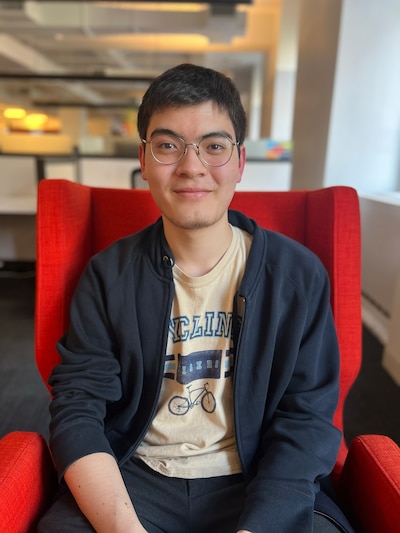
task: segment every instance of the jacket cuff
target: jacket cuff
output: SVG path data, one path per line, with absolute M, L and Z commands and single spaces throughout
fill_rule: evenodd
M 267 490 L 259 491 L 256 493 L 250 494 L 246 500 L 245 507 L 238 524 L 238 530 L 242 529 L 251 531 L 253 533 L 262 533 L 266 531 L 296 531 L 296 533 L 308 533 L 312 531 L 313 523 L 313 515 L 315 498 L 303 493 L 277 485 L 270 484 Z
M 63 478 L 65 471 L 76 461 L 81 458 L 94 453 L 107 453 L 111 455 L 115 458 L 115 455 L 108 440 L 104 434 L 104 430 L 100 430 L 91 426 L 81 424 L 71 427 L 69 426 L 68 431 L 63 431 L 51 436 L 49 444 L 58 475 L 59 482 Z

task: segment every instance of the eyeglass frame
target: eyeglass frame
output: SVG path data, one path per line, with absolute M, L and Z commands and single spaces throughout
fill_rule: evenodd
M 176 134 L 172 132 L 157 132 L 148 140 L 141 138 L 141 142 L 145 145 L 150 145 L 150 151 L 153 158 L 157 163 L 164 165 L 170 165 L 178 163 L 187 153 L 187 147 L 191 146 L 195 147 L 197 156 L 202 163 L 212 168 L 217 168 L 221 167 L 225 165 L 229 162 L 232 157 L 235 145 L 237 147 L 241 146 L 241 141 L 234 141 L 227 135 L 219 132 L 207 134 L 202 137 L 198 143 L 186 143 L 185 139 Z M 204 160 L 200 153 L 200 143 L 204 140 L 215 135 L 218 136 L 223 137 L 231 143 L 232 148 L 231 153 L 227 161 L 221 164 L 217 165 L 213 165 Z M 169 136 L 174 137 L 183 143 L 184 146 L 183 151 L 179 158 L 175 161 L 169 163 L 163 162 L 156 158 L 153 151 L 152 144 L 153 139 L 158 135 L 163 135 L 161 134 L 171 135 Z

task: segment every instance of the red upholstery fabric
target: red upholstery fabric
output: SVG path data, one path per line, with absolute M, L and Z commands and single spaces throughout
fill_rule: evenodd
M 35 349 L 37 366 L 45 382 L 58 359 L 55 344 L 68 326 L 68 311 L 72 294 L 82 271 L 91 256 L 118 238 L 138 230 L 153 222 L 160 214 L 148 191 L 91 188 L 63 180 L 45 180 L 40 183 L 37 223 L 37 285 L 35 331 Z M 306 245 L 320 257 L 330 276 L 332 289 L 331 302 L 337 328 L 341 354 L 340 399 L 334 421 L 338 428 L 343 429 L 343 407 L 347 394 L 359 371 L 361 359 L 360 262 L 360 225 L 357 193 L 348 187 L 333 187 L 314 191 L 266 192 L 236 192 L 231 207 L 242 211 L 259 222 L 261 226 L 279 231 Z M 389 439 L 376 436 L 373 441 L 364 437 L 353 444 L 341 475 L 348 449 L 343 441 L 335 470 L 334 481 L 349 508 L 366 528 L 365 532 L 400 531 L 392 510 L 400 508 L 398 447 Z M 51 460 L 42 439 L 16 433 L 0 440 L 0 473 L 4 470 L 5 474 L 0 479 L 0 517 L 4 516 L 10 532 L 29 532 L 29 525 L 33 524 L 47 497 L 53 490 Z M 364 500 L 367 505 L 375 500 L 375 523 L 368 518 L 365 523 L 360 516 L 364 511 Z M 384 496 L 378 494 L 381 487 L 393 487 L 387 508 Z M 370 524 L 397 524 L 397 529 L 381 528 Z M 37 456 L 26 453 L 36 444 L 40 452 Z M 15 485 L 18 491 L 18 499 L 12 489 Z M 21 512 L 21 500 L 27 509 Z M 7 503 L 17 501 L 17 507 Z M 25 438 L 30 439 L 31 445 L 26 444 Z M 29 494 L 24 495 L 29 485 Z
M 331 303 L 339 341 L 341 362 L 339 403 L 335 415 L 334 421 L 337 427 L 343 430 L 343 414 L 344 404 L 349 391 L 359 372 L 361 363 L 361 306 L 360 302 L 361 286 L 360 217 L 356 191 L 343 187 L 336 187 L 316 191 L 308 195 L 307 215 L 307 236 L 305 244 L 320 257 L 328 271 L 331 282 Z M 343 441 L 334 473 L 339 474 L 348 450 Z
M 39 434 L 24 432 L 14 432 L 7 435 L 0 440 L 0 532 L 5 533 L 29 533 L 34 531 L 34 525 L 47 505 L 55 487 L 55 474 L 46 442 Z
M 73 292 L 81 274 L 90 257 L 118 238 L 134 232 L 153 222 L 160 214 L 147 190 L 121 190 L 95 189 L 66 181 L 50 180 L 40 182 L 39 190 L 45 189 L 44 195 L 39 192 L 37 226 L 37 278 L 35 334 L 35 352 L 39 370 L 45 383 L 58 358 L 55 348 L 55 344 L 67 327 L 69 306 Z
M 356 519 L 361 531 L 365 533 L 400 533 L 400 449 L 392 440 L 387 437 L 372 435 L 367 435 L 354 438 L 352 442 L 340 481 L 340 491 L 345 506 Z

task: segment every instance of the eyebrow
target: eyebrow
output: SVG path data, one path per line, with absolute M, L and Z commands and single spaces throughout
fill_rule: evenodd
M 185 140 L 181 135 L 174 131 L 170 129 L 166 128 L 157 128 L 152 131 L 150 138 L 151 140 L 155 135 L 162 134 L 171 135 L 183 140 Z M 200 137 L 199 142 L 204 139 L 217 136 L 222 136 L 227 137 L 231 140 L 233 140 L 232 135 L 228 132 L 224 130 L 215 130 L 217 131 L 210 132 Z
M 151 133 L 150 138 L 151 140 L 155 135 L 159 134 L 163 134 L 172 135 L 180 138 L 182 137 L 172 130 L 165 128 L 157 128 Z

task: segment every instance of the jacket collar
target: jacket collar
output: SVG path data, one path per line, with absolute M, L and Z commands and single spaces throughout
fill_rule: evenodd
M 253 285 L 256 273 L 264 262 L 263 257 L 267 247 L 263 246 L 265 235 L 255 220 L 249 218 L 239 211 L 229 210 L 228 215 L 229 223 L 243 230 L 252 235 L 253 240 L 248 259 L 245 273 L 241 287 L 241 293 L 248 293 Z M 171 281 L 173 279 L 172 268 L 175 262 L 174 257 L 165 237 L 162 220 L 161 216 L 149 229 L 150 233 L 148 237 L 148 251 L 151 262 L 155 269 L 157 274 Z

